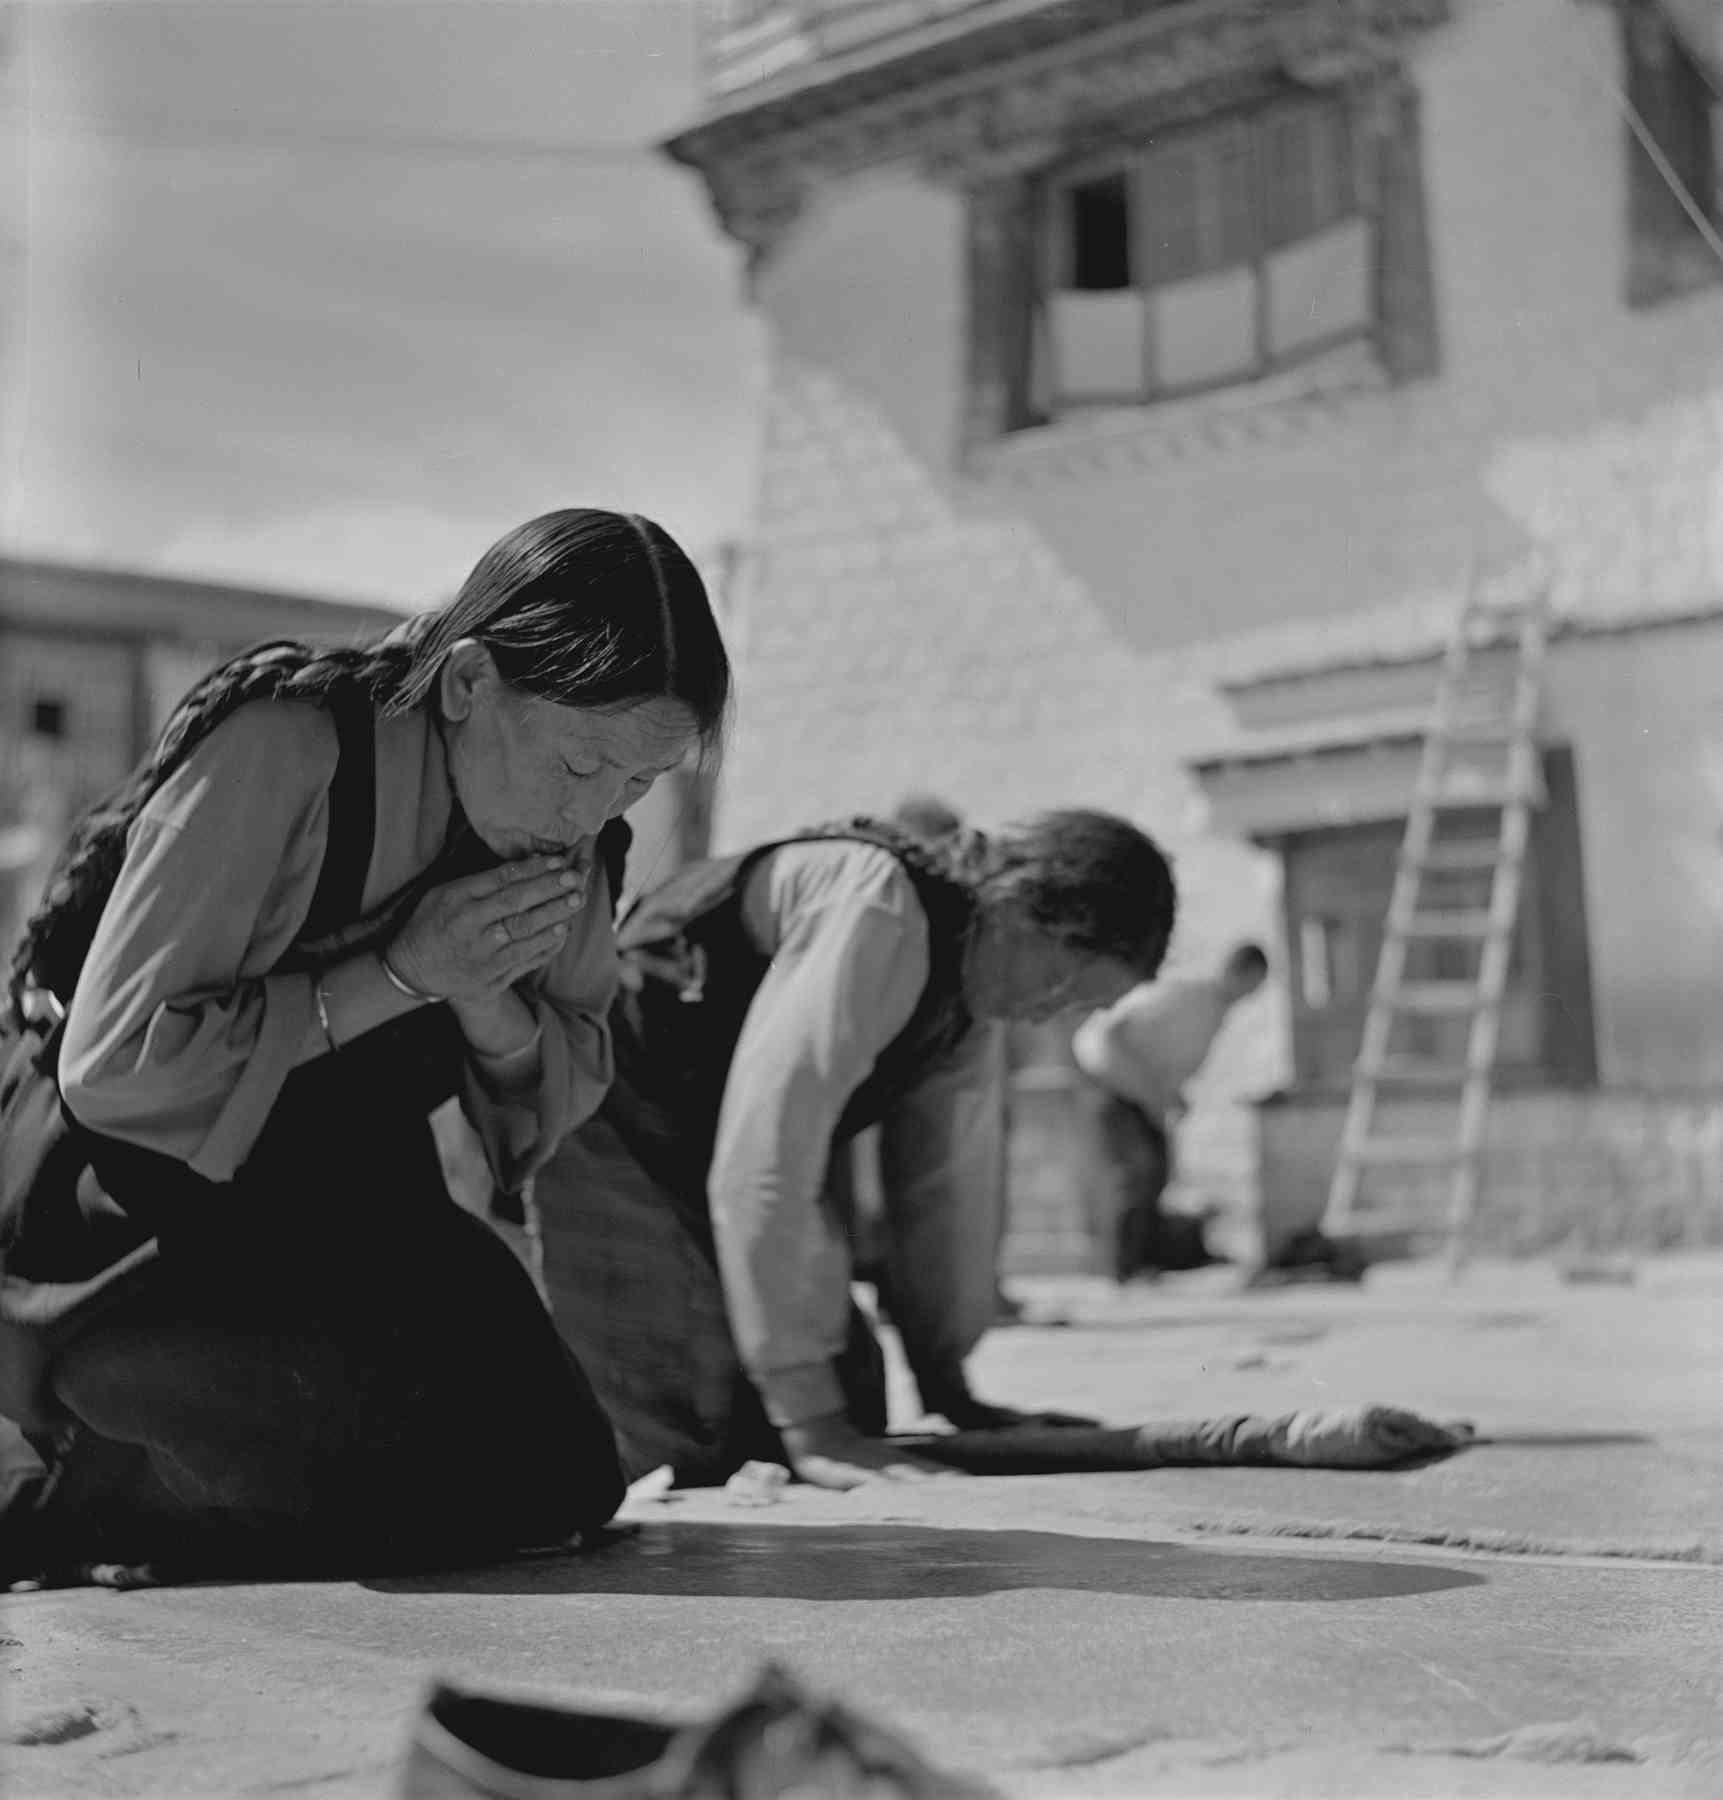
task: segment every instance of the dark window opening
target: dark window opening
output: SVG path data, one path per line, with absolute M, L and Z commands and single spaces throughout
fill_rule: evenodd
M 1627 0 L 1622 12 L 1623 49 L 1628 101 L 1657 150 L 1655 156 L 1629 124 L 1624 124 L 1628 161 L 1629 255 L 1627 291 L 1630 304 L 1650 304 L 1723 277 L 1723 269 L 1701 223 L 1723 224 L 1723 192 L 1719 179 L 1719 154 L 1723 147 L 1723 72 L 1704 63 L 1682 33 L 1685 9 L 1668 7 L 1667 0 Z
M 41 696 L 32 701 L 30 711 L 30 731 L 33 736 L 61 742 L 66 736 L 68 727 L 68 708 L 62 698 Z
M 1082 291 L 1110 291 L 1132 286 L 1132 272 L 1129 183 L 1125 174 L 1118 173 L 1074 184 L 1067 191 L 1070 251 L 1069 288 Z

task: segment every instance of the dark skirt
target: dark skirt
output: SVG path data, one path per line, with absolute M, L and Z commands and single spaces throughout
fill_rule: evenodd
M 1164 1200 L 1176 1165 L 1174 1148 L 1166 1125 L 1138 1105 L 1110 1094 L 1102 1102 L 1099 1118 L 1101 1145 L 1113 1189 L 1109 1201 L 1114 1233 L 1114 1274 L 1119 1283 L 1129 1282 L 1137 1274 L 1180 1271 L 1203 1267 L 1220 1260 L 1207 1248 L 1204 1219 L 1166 1211 Z
M 283 1564 L 304 1568 L 435 1565 L 559 1541 L 610 1518 L 624 1492 L 614 1438 L 592 1390 L 510 1249 L 448 1196 L 427 1114 L 452 1088 L 461 1048 L 443 1009 L 426 1009 L 295 1072 L 245 1168 L 223 1185 L 150 1174 L 152 1159 L 119 1157 L 105 1176 L 117 1199 L 162 1220 L 156 1254 L 89 1326 L 55 1349 L 48 1380 L 64 1420 L 54 1439 L 55 1477 L 35 1530 L 54 1555 L 81 1561 Z
M 614 1427 L 629 1480 L 667 1465 L 686 1486 L 719 1482 L 749 1459 L 783 1460 L 783 1448 L 739 1362 L 717 1267 L 707 1191 L 709 1144 L 661 1099 L 646 1093 L 626 1021 L 616 1016 L 617 1076 L 599 1113 L 566 1141 L 533 1184 L 545 1280 L 557 1326 L 585 1369 Z M 847 1348 L 834 1364 L 852 1422 L 871 1435 L 886 1429 L 884 1358 L 865 1315 L 852 1305 Z

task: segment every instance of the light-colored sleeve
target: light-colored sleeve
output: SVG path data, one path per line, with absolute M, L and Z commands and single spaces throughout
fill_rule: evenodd
M 737 1044 L 721 1107 L 709 1188 L 718 1261 L 739 1356 L 773 1423 L 782 1427 L 841 1412 L 844 1401 L 832 1363 L 846 1341 L 851 1260 L 844 1229 L 823 1195 L 835 1128 L 849 1099 L 914 1012 L 929 972 L 926 920 L 909 879 L 889 855 L 846 847 L 838 853 L 846 879 L 815 885 L 773 881 L 780 933 L 770 969 L 753 1000 Z M 806 859 L 815 853 L 798 846 L 793 857 Z
M 315 1014 L 310 975 L 267 973 L 292 942 L 309 909 L 322 861 L 338 744 L 332 721 L 310 704 L 253 703 L 225 720 L 152 797 L 132 828 L 123 865 L 72 998 L 61 1058 L 62 1091 L 73 1115 L 92 1129 L 176 1158 L 213 1182 L 228 1180 L 243 1163 L 314 1030 Z
M 516 990 L 533 1009 L 541 1035 L 540 1079 L 524 1096 L 494 1086 L 477 1058 L 468 1058 L 461 1105 L 482 1144 L 493 1175 L 505 1191 L 516 1192 L 551 1157 L 564 1138 L 596 1112 L 612 1080 L 613 1065 L 608 1013 L 618 987 L 618 962 L 608 884 L 599 873 L 592 882 L 592 900 L 581 911 L 562 951 L 538 978 Z
M 1145 1047 L 1155 1031 L 1159 996 L 1138 988 L 1112 1007 L 1092 1014 L 1077 1028 L 1072 1040 L 1072 1055 L 1080 1069 L 1103 1087 L 1160 1118 L 1177 1096 L 1176 1087 L 1169 1088 L 1157 1059 Z
M 925 1405 L 937 1410 L 940 1397 L 963 1391 L 963 1363 L 992 1323 L 997 1310 L 997 1268 L 1005 1215 L 1007 1049 L 1003 1029 L 979 1024 L 953 1054 L 927 1073 L 883 1118 L 880 1137 L 881 1181 L 888 1232 L 887 1254 L 892 1313 Z

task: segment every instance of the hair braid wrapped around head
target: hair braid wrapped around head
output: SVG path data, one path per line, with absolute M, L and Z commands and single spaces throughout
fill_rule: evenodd
M 151 796 L 228 717 L 253 700 L 324 700 L 339 692 L 357 693 L 384 705 L 407 673 L 413 657 L 413 644 L 398 638 L 367 649 L 339 648 L 318 651 L 290 640 L 275 640 L 250 648 L 201 678 L 175 707 L 153 749 L 127 780 L 88 810 L 73 828 L 11 959 L 6 995 L 8 1019 L 15 1029 L 24 1023 L 23 998 L 28 987 L 42 988 L 68 1003 L 105 904 L 119 876 L 132 824 Z
M 867 814 L 849 816 L 797 833 L 798 838 L 814 839 L 852 834 L 889 848 L 903 863 L 917 872 L 960 889 L 971 898 L 995 865 L 990 841 L 979 831 L 967 826 L 938 838 L 929 838 L 906 827 L 901 821 Z

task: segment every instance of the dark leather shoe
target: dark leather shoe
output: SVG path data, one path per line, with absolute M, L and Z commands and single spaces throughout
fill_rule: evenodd
M 707 1722 L 630 1717 L 475 1694 L 439 1682 L 416 1722 L 397 1800 L 717 1800 L 810 1800 L 826 1796 L 871 1800 L 987 1800 L 991 1789 L 930 1767 L 906 1742 L 835 1703 L 815 1698 L 783 1670 L 768 1664 L 748 1693 Z

